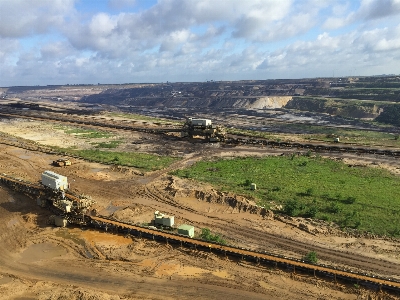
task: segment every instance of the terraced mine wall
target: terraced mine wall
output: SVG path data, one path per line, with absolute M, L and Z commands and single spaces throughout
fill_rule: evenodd
M 327 113 L 332 115 L 336 115 L 344 117 L 359 118 L 376 118 L 383 110 L 384 102 L 381 106 L 372 102 L 364 101 L 342 100 L 338 100 L 326 98 L 298 97 L 293 97 L 285 106 L 286 109 L 294 109 L 302 111 L 316 112 L 321 113 Z

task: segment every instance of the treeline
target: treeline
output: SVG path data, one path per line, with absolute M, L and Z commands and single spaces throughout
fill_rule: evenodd
M 389 124 L 397 126 L 400 126 L 400 105 L 392 105 L 384 108 L 384 110 L 379 116 L 375 118 L 375 121 L 382 123 Z

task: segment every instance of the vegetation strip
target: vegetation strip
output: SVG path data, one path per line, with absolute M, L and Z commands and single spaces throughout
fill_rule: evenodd
M 272 203 L 284 205 L 283 212 L 289 215 L 315 218 L 334 222 L 343 227 L 354 228 L 380 235 L 400 236 L 400 183 L 399 178 L 382 169 L 369 168 L 364 166 L 350 166 L 334 160 L 315 156 L 293 154 L 281 157 L 223 159 L 203 161 L 197 163 L 189 168 L 172 172 L 176 176 L 193 179 L 213 184 L 216 189 L 242 194 L 257 201 L 259 205 L 267 207 Z M 252 182 L 256 184 L 256 190 L 251 189 Z
M 45 153 L 51 154 L 66 155 L 77 158 L 101 163 L 133 167 L 137 168 L 144 171 L 156 171 L 167 167 L 181 158 L 166 156 L 160 156 L 151 154 L 127 152 L 120 152 L 102 151 L 98 149 L 92 150 L 79 150 L 68 148 L 51 147 L 34 143 L 32 141 L 14 137 L 4 133 L 0 133 L 0 143 L 25 149 L 32 151 L 39 151 Z M 14 141 L 10 141 L 11 138 Z

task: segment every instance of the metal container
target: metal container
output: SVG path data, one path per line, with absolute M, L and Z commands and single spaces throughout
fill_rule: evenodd
M 68 184 L 67 177 L 58 174 L 48 170 L 43 172 L 41 177 L 42 179 L 42 184 L 45 186 L 55 190 L 64 190 L 68 189 Z
M 188 236 L 191 238 L 195 237 L 194 236 L 194 226 L 189 225 L 185 224 L 184 224 L 178 227 L 178 234 L 180 234 Z
M 212 123 L 210 119 L 192 119 L 191 122 L 192 125 L 195 126 L 207 127 L 212 125 Z
M 172 227 L 174 224 L 174 216 L 170 216 L 164 215 L 162 219 L 162 224 L 163 226 L 167 226 Z
M 154 215 L 154 223 L 155 225 L 159 225 L 171 227 L 174 225 L 174 216 L 169 216 L 159 212 L 160 211 L 156 211 Z

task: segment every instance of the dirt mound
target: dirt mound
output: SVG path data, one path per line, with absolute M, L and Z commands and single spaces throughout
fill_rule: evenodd
M 144 219 L 145 221 L 146 219 L 149 223 L 152 219 L 155 211 L 148 207 L 142 205 L 136 204 L 135 204 L 120 210 L 116 211 L 112 216 L 117 219 L 124 222 L 137 223 L 142 223 Z
M 165 190 L 174 197 L 180 197 L 195 198 L 198 200 L 225 205 L 229 206 L 238 212 L 248 212 L 248 213 L 260 215 L 266 218 L 272 219 L 274 215 L 272 211 L 258 205 L 253 201 L 243 196 L 228 192 L 224 192 L 218 191 L 210 187 L 198 186 L 196 189 L 193 183 L 187 180 L 179 179 L 175 177 L 171 176 Z
M 72 289 L 64 290 L 58 289 L 55 291 L 51 293 L 53 294 L 49 295 L 49 294 L 40 295 L 38 299 L 55 300 L 117 300 L 122 299 L 117 295 L 110 295 L 102 292 L 94 291 L 81 291 L 77 289 L 75 290 L 70 290 Z
M 252 103 L 247 106 L 247 108 L 252 109 L 262 109 L 281 108 L 285 106 L 292 98 L 291 96 L 271 96 L 267 97 L 261 97 L 257 99 Z
M 145 175 L 141 172 L 132 168 L 128 167 L 124 167 L 116 165 L 114 165 L 109 168 L 109 169 L 114 172 L 117 172 L 122 173 L 128 175 L 138 175 L 142 176 Z

